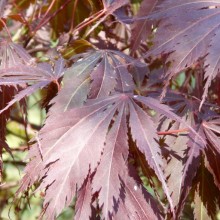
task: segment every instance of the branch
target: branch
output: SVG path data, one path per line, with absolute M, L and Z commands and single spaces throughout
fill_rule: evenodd
M 94 14 L 85 20 L 81 23 L 72 31 L 72 35 L 74 35 L 74 34 L 90 24 L 98 19 L 104 15 L 106 11 L 103 9 L 98 12 Z

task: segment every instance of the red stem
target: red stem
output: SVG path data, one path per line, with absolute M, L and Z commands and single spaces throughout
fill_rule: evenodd
M 78 31 L 79 31 L 85 27 L 99 18 L 105 14 L 105 10 L 103 8 L 101 11 L 97 12 L 95 18 L 94 15 L 93 15 L 90 17 L 85 21 L 78 25 L 75 29 L 74 31 L 73 29 L 73 34 L 77 32 Z M 91 17 L 92 19 L 90 20 Z M 92 18 L 93 16 L 94 18 Z
M 188 128 L 182 128 L 184 129 L 172 130 L 166 131 L 162 132 L 164 131 L 160 132 L 157 132 L 158 135 L 163 135 L 176 134 L 181 132 L 185 132 L 189 130 Z

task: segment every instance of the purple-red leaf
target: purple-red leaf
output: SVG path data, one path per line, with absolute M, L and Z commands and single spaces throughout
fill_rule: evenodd
M 16 44 L 9 41 L 0 39 L 0 69 L 1 71 L 7 68 L 16 67 L 14 66 L 23 65 L 29 65 L 31 62 L 31 57 L 26 51 L 26 50 L 19 45 Z
M 119 178 L 123 173 L 126 168 L 126 162 L 128 155 L 127 130 L 127 126 L 126 117 L 130 116 L 129 123 L 133 140 L 137 142 L 139 149 L 144 153 L 149 165 L 154 169 L 156 174 L 162 183 L 171 207 L 173 209 L 170 193 L 166 184 L 162 169 L 162 161 L 160 157 L 160 149 L 156 139 L 158 139 L 156 129 L 149 115 L 135 103 L 131 94 L 117 94 L 115 95 L 99 99 L 87 100 L 83 107 L 74 108 L 65 112 L 51 113 L 47 120 L 45 125 L 39 134 L 37 142 L 30 150 L 28 158 L 32 158 L 25 170 L 26 173 L 22 181 L 18 193 L 23 191 L 37 180 L 43 180 L 39 189 L 47 189 L 44 203 L 46 208 L 46 214 L 48 219 L 52 219 L 60 213 L 64 207 L 70 204 L 76 192 L 77 187 L 81 187 L 89 172 L 96 172 L 92 181 L 93 192 L 99 191 L 99 203 L 103 210 L 103 217 L 107 218 L 117 211 L 117 207 L 120 195 L 120 183 Z M 39 153 L 39 144 L 41 150 Z
M 177 136 L 172 135 L 168 135 L 165 137 L 166 142 L 165 142 L 168 147 L 169 153 L 168 161 L 166 166 L 165 167 L 164 171 L 167 178 L 167 183 L 171 192 L 171 197 L 173 201 L 175 208 L 179 203 L 180 198 L 180 194 L 182 187 L 182 181 L 184 181 L 182 172 L 184 169 L 184 150 L 187 149 L 188 136 L 184 133 L 185 134 L 180 134 Z M 174 123 L 171 127 L 170 130 L 176 130 L 181 129 L 186 127 L 184 125 L 177 122 L 178 123 Z
M 120 97 L 116 96 L 105 99 L 98 100 L 94 102 L 90 102 L 84 107 L 73 109 L 64 113 L 53 114 L 47 119 L 46 124 L 40 132 L 38 141 L 41 145 L 43 160 L 41 160 L 41 156 L 38 150 L 38 142 L 30 151 L 29 157 L 33 158 L 26 169 L 26 174 L 21 185 L 20 191 L 22 191 L 38 179 L 42 179 L 46 173 L 46 176 L 41 184 L 40 189 L 46 188 L 51 185 L 46 192 L 45 201 L 44 205 L 48 204 L 46 211 L 47 218 L 52 219 L 60 213 L 64 207 L 70 204 L 76 191 L 76 186 L 80 187 L 91 169 L 92 173 L 99 162 L 104 145 L 106 136 L 111 121 L 114 115 L 118 105 L 116 101 L 120 101 Z M 60 123 L 56 123 L 58 119 Z M 59 179 L 61 175 L 63 179 Z
M 58 95 L 53 101 L 56 104 L 52 107 L 52 111 L 57 112 L 65 111 L 77 107 L 82 106 L 85 101 L 86 101 L 87 97 L 92 98 L 97 98 L 104 97 L 107 95 L 114 94 L 118 91 L 127 92 L 132 92 L 134 88 L 134 83 L 131 75 L 127 69 L 124 65 L 129 62 L 134 61 L 134 59 L 120 52 L 116 52 L 109 50 L 101 50 L 99 51 L 93 51 L 88 54 L 77 62 L 64 73 L 64 87 Z
M 211 83 L 211 80 L 214 79 L 219 72 L 220 65 L 219 52 L 219 45 L 218 40 L 220 36 L 219 26 L 220 27 L 220 1 L 204 0 L 196 0 L 198 1 L 190 0 L 178 0 L 176 1 L 169 0 L 165 1 L 159 1 L 155 11 L 150 15 L 151 19 L 160 20 L 159 27 L 157 31 L 154 45 L 152 49 L 147 55 L 158 55 L 162 53 L 171 53 L 168 58 L 172 63 L 167 73 L 170 79 L 182 70 L 191 66 L 200 58 L 206 56 L 205 61 L 205 65 L 209 67 L 206 70 L 205 79 L 207 79 L 201 105 L 204 101 L 207 95 L 208 89 Z
M 16 64 L 15 67 L 7 68 L 0 70 L 0 85 L 14 85 L 12 86 L 27 84 L 32 84 L 17 94 L 4 108 L 0 110 L 0 114 L 6 110 L 15 103 L 20 101 L 23 98 L 30 95 L 39 89 L 45 87 L 52 82 L 56 82 L 58 85 L 58 80 L 62 75 L 64 71 L 64 63 L 63 59 L 56 60 L 54 66 L 50 64 L 46 63 L 35 66 L 28 65 L 26 66 L 22 64 Z
M 82 59 L 77 62 L 71 67 L 65 71 L 63 80 L 64 88 L 60 91 L 58 95 L 53 101 L 55 104 L 52 109 L 52 111 L 57 112 L 61 112 L 66 111 L 75 107 L 83 106 L 82 105 L 83 103 L 87 98 L 89 92 L 90 78 L 89 76 L 99 60 L 100 60 L 101 55 L 100 51 L 96 53 L 91 53 Z

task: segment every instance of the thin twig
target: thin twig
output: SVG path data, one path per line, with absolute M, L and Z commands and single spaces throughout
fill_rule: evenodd
M 187 132 L 190 130 L 187 128 L 182 128 L 184 129 L 173 130 L 158 132 L 156 133 L 159 135 L 166 135 L 175 134 L 183 132 Z
M 98 15 L 94 17 L 94 15 L 93 15 L 90 17 L 85 21 L 78 25 L 73 31 L 72 35 L 74 35 L 74 34 L 90 24 L 98 19 L 104 15 L 106 11 L 103 9 L 99 11 L 100 12 L 96 14 Z M 92 18 L 93 17 L 95 18 Z M 90 19 L 91 18 L 93 19 Z

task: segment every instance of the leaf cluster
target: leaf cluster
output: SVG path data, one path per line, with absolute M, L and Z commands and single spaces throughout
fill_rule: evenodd
M 219 56 L 220 18 L 220 1 L 200 0 L 193 1 L 149 0 L 136 1 L 122 0 L 82 0 L 10 1 L 2 0 L 0 4 L 0 137 L 0 172 L 4 173 L 2 154 L 9 152 L 13 158 L 14 153 L 6 141 L 6 127 L 8 122 L 13 119 L 14 111 L 19 109 L 22 120 L 18 121 L 25 126 L 25 133 L 30 127 L 37 132 L 24 149 L 28 152 L 27 163 L 16 194 L 14 203 L 24 196 L 28 199 L 32 188 L 41 193 L 44 202 L 39 219 L 45 218 L 51 220 L 57 218 L 65 207 L 71 206 L 75 213 L 73 218 L 77 220 L 92 219 L 142 219 L 216 219 L 220 208 L 220 169 L 218 164 L 220 160 L 220 117 L 219 78 L 220 60 Z M 25 100 L 39 90 L 43 92 L 40 106 L 46 110 L 47 115 L 43 126 L 32 125 L 27 119 L 28 109 Z M 0 190 L 5 190 L 2 184 Z M 21 108 L 14 104 L 19 103 Z

